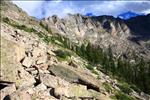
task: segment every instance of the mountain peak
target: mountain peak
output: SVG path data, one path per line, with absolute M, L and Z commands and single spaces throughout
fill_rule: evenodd
M 130 17 L 135 17 L 140 15 L 144 15 L 143 14 L 139 14 L 131 11 L 128 11 L 124 13 L 118 15 L 119 18 L 124 19 L 126 20 L 132 18 Z
M 84 15 L 89 16 L 91 16 L 89 17 L 94 16 L 93 13 L 87 13 Z

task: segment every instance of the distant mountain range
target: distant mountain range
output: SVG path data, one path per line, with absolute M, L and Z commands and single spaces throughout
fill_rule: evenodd
M 136 17 L 142 15 L 146 15 L 142 13 L 137 13 L 130 11 L 126 12 L 125 12 L 118 15 L 117 17 L 122 19 L 127 20 L 133 17 Z M 93 17 L 96 16 L 92 13 L 86 13 L 85 16 Z
M 145 15 L 141 13 L 139 14 L 140 13 L 136 13 L 129 11 L 124 13 L 123 13 L 117 16 L 118 17 L 122 19 L 125 19 L 126 20 L 131 18 L 134 17 L 141 15 Z
M 84 15 L 88 16 L 92 17 L 90 16 L 96 16 L 92 14 L 94 13 L 87 13 Z

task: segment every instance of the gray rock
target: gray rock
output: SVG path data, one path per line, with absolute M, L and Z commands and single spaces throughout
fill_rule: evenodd
M 67 68 L 62 66 L 63 65 L 58 65 L 54 66 L 49 67 L 49 69 L 48 70 L 57 76 L 68 81 L 69 82 L 78 82 L 79 77 L 80 76 L 71 70 Z
M 51 96 L 50 91 L 53 89 L 49 88 L 51 89 L 47 88 L 49 89 L 38 91 L 37 91 L 33 94 L 32 95 L 32 100 L 34 99 L 39 100 L 59 100 L 57 99 L 52 95 Z
M 56 55 L 53 51 L 49 50 L 48 49 L 47 53 L 52 56 L 56 56 Z
M 47 87 L 42 83 L 33 88 L 34 91 L 38 92 L 39 91 L 43 91 L 47 89 Z
M 67 81 L 73 83 L 71 82 L 82 84 L 84 84 L 96 90 L 96 91 L 100 91 L 99 87 L 100 85 L 99 81 L 96 81 L 98 80 L 89 74 L 85 72 L 87 71 L 79 69 L 78 69 L 71 67 L 70 67 L 66 65 L 57 65 L 53 66 L 48 68 L 50 69 L 47 69 L 55 75 Z
M 95 95 L 91 93 L 91 90 L 90 92 L 88 91 L 86 86 L 78 84 L 71 84 L 65 87 L 60 86 L 55 88 L 54 91 L 54 93 L 55 97 L 60 98 L 64 96 L 68 98 L 73 98 L 75 97 L 80 98 L 78 97 L 83 98 L 93 98 L 94 96 Z
M 22 65 L 26 67 L 31 67 L 31 66 L 33 62 L 33 58 L 29 57 L 25 57 L 23 61 L 22 60 Z
M 47 59 L 47 57 L 46 56 L 42 56 L 41 58 L 40 56 L 36 62 L 37 65 L 41 64 L 46 63 Z
M 54 88 L 58 86 L 58 81 L 56 77 L 48 74 L 40 74 L 40 81 L 45 85 L 48 87 Z
M 23 91 L 17 91 L 13 93 L 8 96 L 9 99 L 12 100 L 32 100 L 31 97 L 27 92 Z
M 29 72 L 36 70 L 36 69 L 32 67 L 33 68 L 26 68 L 25 70 Z
M 46 86 L 51 88 L 53 88 L 59 91 L 58 89 L 61 89 L 59 87 L 61 87 L 62 88 L 63 87 L 65 93 L 65 90 L 66 90 L 66 92 L 68 92 L 67 90 L 69 90 L 67 89 L 70 84 L 70 83 L 60 78 L 60 77 L 56 77 L 48 74 L 42 74 L 40 73 L 40 80 L 42 83 L 41 84 L 44 84 Z M 57 94 L 57 91 L 56 94 Z M 42 86 L 43 87 L 43 86 Z M 67 90 L 66 89 L 67 89 Z M 61 92 L 61 91 L 60 91 Z M 58 96 L 58 95 L 57 96 Z
M 32 76 L 33 75 L 37 75 L 38 74 L 38 70 L 35 70 L 30 72 Z
M 9 95 L 15 91 L 16 91 L 16 87 L 14 83 L 12 82 L 1 81 L 0 84 L 1 88 L 0 92 L 1 100 L 3 100 L 3 99 L 8 97 L 5 96 Z
M 25 88 L 29 86 L 31 86 L 36 82 L 34 78 L 34 76 L 33 76 L 23 69 L 23 67 L 18 70 L 19 73 L 18 74 L 19 78 L 16 83 L 16 84 L 18 88 L 23 88 L 21 87 Z
M 61 86 L 54 88 L 54 96 L 58 98 L 61 98 L 63 96 L 69 97 L 69 95 L 68 86 L 67 88 L 65 87 L 59 87 Z

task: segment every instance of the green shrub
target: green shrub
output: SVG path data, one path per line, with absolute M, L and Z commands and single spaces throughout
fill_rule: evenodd
M 25 25 L 20 25 L 22 26 L 18 25 L 15 25 L 15 27 L 17 27 L 19 29 L 23 30 L 27 32 L 37 32 L 35 29 L 26 27 Z
M 28 27 L 24 25 L 20 25 L 16 22 L 12 20 L 7 17 L 3 18 L 3 21 L 12 26 L 21 30 L 23 30 L 27 32 L 38 32 L 33 28 L 28 28 Z
M 99 73 L 93 69 L 92 72 L 93 73 L 97 75 L 99 75 Z
M 41 21 L 39 24 L 40 26 L 50 33 L 52 33 L 52 32 L 49 26 L 47 25 L 49 24 L 45 24 Z
M 103 85 L 107 92 L 112 92 L 113 90 L 112 86 L 109 84 L 105 82 L 104 81 Z
M 130 85 L 125 84 L 121 84 L 117 86 L 121 89 L 121 91 L 127 94 L 129 94 L 133 91 L 132 90 L 129 86 Z
M 7 23 L 11 22 L 10 21 L 8 17 L 4 17 L 6 18 L 3 18 L 3 21 Z
M 98 72 L 94 70 L 93 66 L 90 64 L 86 65 L 85 65 L 87 69 L 88 69 L 93 73 L 97 75 L 99 75 L 99 73 Z
M 45 26 L 41 20 L 39 24 L 42 28 L 45 28 Z
M 119 100 L 136 100 L 134 98 L 121 92 L 119 92 L 115 94 L 116 99 Z
M 43 38 L 44 36 L 43 40 L 44 42 L 48 44 L 50 41 L 51 43 L 51 37 L 47 36 L 45 36 L 42 34 L 41 35 Z
M 86 68 L 90 70 L 94 70 L 92 65 L 88 64 L 87 66 L 86 64 Z
M 34 32 L 39 36 L 37 37 L 43 38 L 44 37 L 42 33 L 43 32 Z
M 62 60 L 66 60 L 67 58 L 71 56 L 70 52 L 62 50 L 59 49 L 59 50 L 54 51 L 54 53 L 55 53 L 57 57 L 61 58 Z
M 142 91 L 138 88 L 136 87 L 138 86 L 132 85 L 129 87 L 131 88 L 135 91 L 139 93 Z

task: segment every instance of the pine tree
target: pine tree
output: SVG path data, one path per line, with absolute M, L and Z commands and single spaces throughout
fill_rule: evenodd
M 92 62 L 93 62 L 93 54 L 92 47 L 90 43 L 89 42 L 86 48 L 87 59 Z
M 83 57 L 86 58 L 87 58 L 86 49 L 85 45 L 83 43 L 81 46 L 81 52 Z

